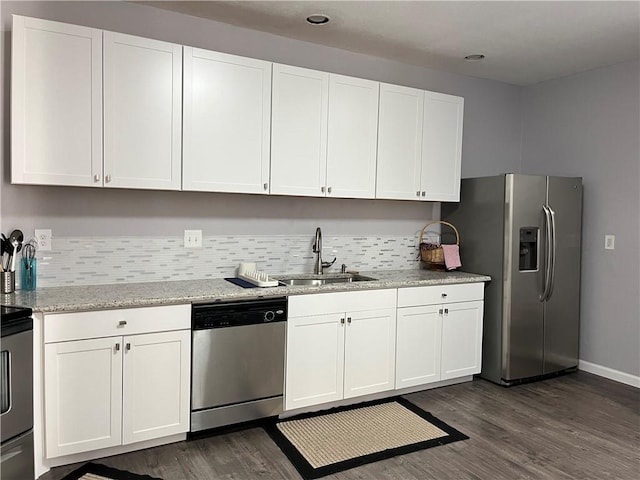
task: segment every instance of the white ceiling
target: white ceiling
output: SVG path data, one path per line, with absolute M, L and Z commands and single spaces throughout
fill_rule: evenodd
M 297 39 L 427 67 L 520 85 L 527 85 L 633 59 L 639 58 L 640 40 L 640 1 L 313 1 L 144 1 L 139 3 Z M 307 25 L 304 18 L 313 13 L 325 13 L 332 19 L 329 24 L 318 26 Z M 465 62 L 464 55 L 482 53 L 487 57 L 481 62 Z

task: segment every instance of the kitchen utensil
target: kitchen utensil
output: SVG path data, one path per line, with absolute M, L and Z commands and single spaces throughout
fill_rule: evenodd
M 5 266 L 8 267 L 8 264 L 5 263 L 5 259 L 4 257 L 5 253 L 9 253 L 7 251 L 7 247 L 9 246 L 7 237 L 3 234 L 1 234 L 0 247 L 0 263 L 4 269 L 2 270 L 6 270 Z
M 13 242 L 12 240 L 13 249 L 12 253 L 10 270 L 11 272 L 15 272 L 15 261 L 19 243 L 15 240 Z
M 9 241 L 12 248 L 10 252 L 10 256 L 9 260 L 10 266 L 9 270 L 15 273 L 15 258 L 16 254 L 21 250 L 22 243 L 24 239 L 24 236 L 22 231 L 18 229 L 12 231 L 9 237 Z
M 36 240 L 32 239 L 24 244 L 22 250 L 22 263 L 23 267 L 21 279 L 22 279 L 22 289 L 27 290 L 35 290 L 36 286 L 36 259 L 35 259 L 37 248 Z

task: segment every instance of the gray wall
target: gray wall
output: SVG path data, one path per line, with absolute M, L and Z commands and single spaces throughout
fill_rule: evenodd
M 465 111 L 463 156 L 463 176 L 511 171 L 519 168 L 520 136 L 520 87 L 422 68 L 236 27 L 141 5 L 122 2 L 6 2 L 2 1 L 3 58 L 2 117 L 4 179 L 1 184 L 0 230 L 5 231 L 17 227 L 29 231 L 35 228 L 52 228 L 54 236 L 103 235 L 179 235 L 184 228 L 200 228 L 205 235 L 222 234 L 313 234 L 316 225 L 322 225 L 327 234 L 387 234 L 412 235 L 428 220 L 439 217 L 439 204 L 396 201 L 380 201 L 271 197 L 245 195 L 93 189 L 66 187 L 14 186 L 9 184 L 9 86 L 11 13 L 89 26 L 278 62 L 465 96 Z
M 523 102 L 523 131 L 522 164 L 523 173 L 582 176 L 584 183 L 580 359 L 640 377 L 640 166 L 640 93 L 639 62 L 632 61 L 536 85 L 526 89 Z M 604 234 L 616 234 L 615 250 L 604 250 Z

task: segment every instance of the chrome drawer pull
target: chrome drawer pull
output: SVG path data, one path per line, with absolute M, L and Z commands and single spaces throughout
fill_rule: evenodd
M 119 320 L 118 326 L 123 326 L 127 325 L 127 321 L 123 320 L 121 320 L 120 322 Z

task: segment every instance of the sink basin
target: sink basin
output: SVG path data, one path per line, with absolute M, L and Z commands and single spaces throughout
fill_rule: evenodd
M 281 278 L 278 280 L 283 284 L 289 286 L 318 286 L 328 284 L 357 282 L 364 281 L 374 281 L 377 279 L 370 277 L 368 277 L 356 274 L 343 274 L 339 275 L 315 275 L 307 277 Z

